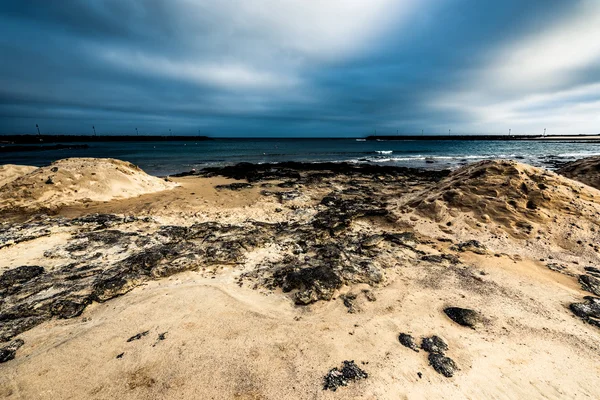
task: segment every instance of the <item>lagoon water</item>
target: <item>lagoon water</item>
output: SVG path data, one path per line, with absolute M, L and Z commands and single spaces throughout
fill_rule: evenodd
M 417 140 L 409 141 L 364 141 L 353 139 L 217 139 L 209 141 L 139 142 L 99 142 L 89 143 L 89 149 L 16 152 L 0 153 L 0 164 L 19 164 L 39 166 L 46 165 L 58 159 L 72 157 L 108 157 L 126 160 L 138 165 L 148 173 L 156 175 L 165 175 L 204 167 L 249 162 L 257 163 L 291 161 L 315 162 L 330 161 L 363 162 L 425 168 L 453 168 L 465 163 L 483 159 L 498 158 L 514 159 L 529 164 L 551 168 L 558 163 L 600 154 L 600 143 L 577 142 L 515 141 L 444 141 Z

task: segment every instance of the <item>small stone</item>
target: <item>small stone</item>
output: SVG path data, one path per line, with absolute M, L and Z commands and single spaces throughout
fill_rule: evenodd
M 12 341 L 3 347 L 0 347 L 0 364 L 14 359 L 16 351 L 25 343 L 22 339 L 17 339 Z
M 404 346 L 416 352 L 419 352 L 418 346 L 414 339 L 411 335 L 405 333 L 401 333 L 398 338 L 399 342 Z
M 475 327 L 483 324 L 483 319 L 481 315 L 477 312 L 473 310 L 457 307 L 449 307 L 444 309 L 444 313 L 451 319 L 455 322 L 462 326 L 470 327 L 474 329 Z
M 443 339 L 436 335 L 429 337 L 423 338 L 421 345 L 421 349 L 427 352 L 431 353 L 435 353 L 444 354 L 448 350 L 448 346 Z
M 435 371 L 447 377 L 452 377 L 457 369 L 457 366 L 453 360 L 447 357 L 442 354 L 434 353 L 430 353 L 428 357 L 428 361 Z
M 127 338 L 127 342 L 131 342 L 135 340 L 138 340 L 147 335 L 148 335 L 149 331 L 146 331 L 139 333 L 133 336 L 128 339 Z
M 329 390 L 336 391 L 339 386 L 346 386 L 351 382 L 367 378 L 368 374 L 357 366 L 353 361 L 343 361 L 343 366 L 341 369 L 335 368 L 331 369 L 324 378 L 323 390 Z

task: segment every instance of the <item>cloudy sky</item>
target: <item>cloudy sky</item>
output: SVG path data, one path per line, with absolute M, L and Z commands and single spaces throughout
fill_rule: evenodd
M 90 133 L 93 124 L 99 133 L 146 133 L 208 134 L 214 136 L 357 136 L 372 132 L 431 133 L 507 133 L 541 133 L 545 127 L 549 133 L 600 133 L 600 0 L 254 0 L 0 0 L 0 133 L 33 133 L 38 122 L 44 133 Z

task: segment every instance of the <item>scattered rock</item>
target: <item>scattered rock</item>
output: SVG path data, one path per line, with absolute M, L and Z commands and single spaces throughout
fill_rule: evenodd
M 450 249 L 456 251 L 461 252 L 465 252 L 469 251 L 478 254 L 483 255 L 488 254 L 487 248 L 477 240 L 469 240 L 469 241 L 457 244 L 450 247 Z
M 352 361 L 343 361 L 343 365 L 341 369 L 335 368 L 331 369 L 324 378 L 323 390 L 329 390 L 336 391 L 341 386 L 347 386 L 351 382 L 368 378 L 368 374 L 360 368 Z
M 425 351 L 431 353 L 435 353 L 444 354 L 448 350 L 448 346 L 444 340 L 438 336 L 434 335 L 433 336 L 424 338 L 422 339 L 421 348 Z
M 584 269 L 588 274 L 598 278 L 600 278 L 600 270 L 599 268 L 591 267 L 585 267 Z
M 417 344 L 414 339 L 411 335 L 405 333 L 401 333 L 398 338 L 399 342 L 404 346 L 416 352 L 420 352 Z
M 25 343 L 22 339 L 16 339 L 5 345 L 0 348 L 0 364 L 14 359 L 16 351 Z
M 428 357 L 429 364 L 433 367 L 435 371 L 447 377 L 453 377 L 454 373 L 458 368 L 454 361 L 440 353 L 431 352 Z
M 232 184 L 218 185 L 214 187 L 219 190 L 225 189 L 229 190 L 238 191 L 244 189 L 248 189 L 253 187 L 253 185 L 249 183 L 230 183 Z
M 580 283 L 583 289 L 597 296 L 600 296 L 600 279 L 597 278 L 591 275 L 580 275 L 579 280 Z
M 133 336 L 128 339 L 127 338 L 127 342 L 130 342 L 141 339 L 143 337 L 148 335 L 149 331 L 145 331 L 140 333 L 139 333 Z
M 484 320 L 482 316 L 477 312 L 473 310 L 456 307 L 449 307 L 444 309 L 444 313 L 452 320 L 460 325 L 472 328 L 474 329 L 475 327 L 483 324 Z
M 340 296 L 340 297 L 343 301 L 344 305 L 348 308 L 348 313 L 356 313 L 357 309 L 354 303 L 358 295 L 354 294 L 349 294 L 351 293 Z
M 591 296 L 584 297 L 585 303 L 574 303 L 570 305 L 570 310 L 576 315 L 581 318 L 586 322 L 592 325 L 596 326 L 600 328 L 600 298 L 591 297 Z

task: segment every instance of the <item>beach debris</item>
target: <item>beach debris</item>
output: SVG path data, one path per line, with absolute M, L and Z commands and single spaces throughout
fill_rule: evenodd
M 477 312 L 473 310 L 457 307 L 448 307 L 443 310 L 446 315 L 452 320 L 462 326 L 469 327 L 475 329 L 476 326 L 483 324 L 484 320 L 482 316 Z
M 430 337 L 426 337 L 422 339 L 421 348 L 425 351 L 431 353 L 435 353 L 444 354 L 448 349 L 448 345 L 443 339 L 436 335 Z
M 123 357 L 125 353 L 123 352 L 119 354 L 114 358 L 119 359 L 123 358 Z
M 0 346 L 0 364 L 14 359 L 16 351 L 23 345 L 24 345 L 24 341 L 21 339 L 15 339 L 7 344 Z
M 403 333 L 401 333 L 398 338 L 399 342 L 404 346 L 416 352 L 419 352 L 419 348 L 416 342 L 413 337 L 409 334 Z
M 452 377 L 457 369 L 458 369 L 456 364 L 451 358 L 447 357 L 440 353 L 433 353 L 433 352 L 428 355 L 429 364 L 433 367 L 435 371 L 447 377 Z
M 368 378 L 368 374 L 356 365 L 354 361 L 343 361 L 342 368 L 340 369 L 336 367 L 330 370 L 324 378 L 323 390 L 328 390 L 335 391 L 342 386 L 347 386 L 351 382 Z
M 127 342 L 130 342 L 141 339 L 143 337 L 147 336 L 149 333 L 149 331 L 143 331 L 133 336 L 128 339 L 127 338 Z

